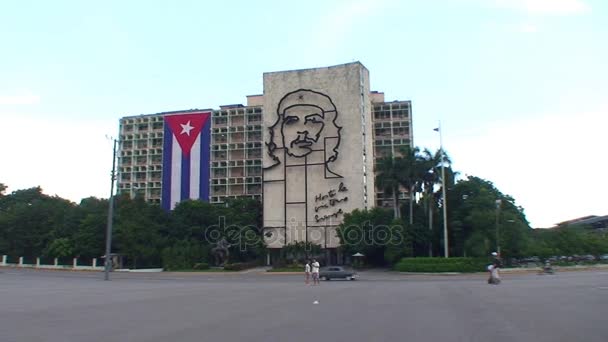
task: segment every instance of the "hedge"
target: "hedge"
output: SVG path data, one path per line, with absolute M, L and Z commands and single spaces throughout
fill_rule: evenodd
M 195 263 L 193 267 L 194 270 L 206 270 L 210 269 L 210 267 L 208 263 Z
M 239 271 L 256 267 L 260 265 L 260 261 L 252 261 L 248 262 L 235 263 L 225 264 L 224 266 L 224 270 L 229 271 Z
M 490 261 L 484 258 L 467 258 L 463 257 L 443 258 L 417 257 L 419 258 L 402 258 L 395 266 L 395 270 L 402 272 L 426 272 L 430 273 L 439 272 L 481 272 L 485 271 L 488 264 L 490 264 Z

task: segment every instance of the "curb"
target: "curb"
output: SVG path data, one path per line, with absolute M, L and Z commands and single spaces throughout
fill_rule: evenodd
M 271 272 L 265 271 L 267 272 L 261 272 L 257 274 L 272 275 L 304 275 L 304 272 Z

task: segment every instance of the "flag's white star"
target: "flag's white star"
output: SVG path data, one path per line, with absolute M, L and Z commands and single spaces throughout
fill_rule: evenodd
M 186 124 L 180 124 L 180 125 L 182 128 L 182 130 L 180 134 L 188 134 L 186 135 L 190 136 L 190 131 L 195 128 L 194 127 L 190 125 L 191 120 L 190 122 L 189 120 Z

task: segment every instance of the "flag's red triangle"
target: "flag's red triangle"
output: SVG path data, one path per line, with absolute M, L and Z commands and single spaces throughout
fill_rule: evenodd
M 164 117 L 165 122 L 169 127 L 179 144 L 184 155 L 189 155 L 192 147 L 204 126 L 208 121 L 211 114 L 210 112 L 203 112 L 199 113 L 194 113 L 170 115 Z M 164 137 L 170 139 L 171 137 Z

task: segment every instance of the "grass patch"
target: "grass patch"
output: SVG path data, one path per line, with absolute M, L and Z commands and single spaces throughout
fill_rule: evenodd
M 200 273 L 204 273 L 231 272 L 235 272 L 235 271 L 220 269 L 201 269 L 203 270 L 195 269 L 182 269 L 178 270 L 171 270 L 166 272 L 185 272 Z
M 266 271 L 268 272 L 304 272 L 302 267 L 281 267 L 277 268 L 273 268 Z
M 394 270 L 402 272 L 418 272 L 431 273 L 454 272 L 462 272 L 466 273 L 479 272 L 484 272 L 490 261 L 484 258 L 465 258 L 461 257 L 447 258 L 436 258 L 423 257 L 419 258 L 403 258 L 395 265 Z

